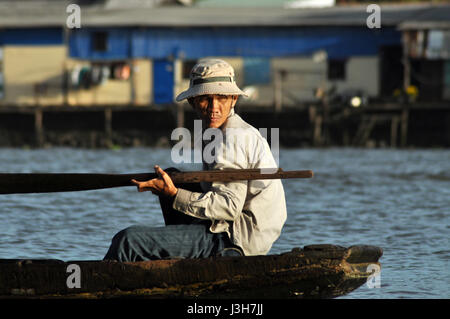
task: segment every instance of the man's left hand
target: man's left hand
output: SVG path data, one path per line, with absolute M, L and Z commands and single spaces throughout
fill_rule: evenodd
M 137 187 L 139 192 L 150 191 L 154 194 L 159 195 L 163 195 L 167 196 L 172 197 L 176 195 L 178 190 L 175 186 L 172 180 L 168 174 L 163 170 L 159 166 L 155 165 L 155 171 L 159 177 L 145 182 L 140 182 L 135 180 L 131 180 Z

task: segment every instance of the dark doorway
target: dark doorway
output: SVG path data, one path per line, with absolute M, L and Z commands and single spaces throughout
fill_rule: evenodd
M 443 60 L 438 60 L 412 59 L 411 62 L 411 84 L 418 87 L 419 94 L 418 98 L 422 101 L 441 101 L 443 96 Z
M 404 70 L 402 62 L 403 51 L 401 46 L 382 46 L 379 53 L 380 61 L 380 97 L 384 98 L 388 98 L 393 96 L 394 90 L 403 88 Z

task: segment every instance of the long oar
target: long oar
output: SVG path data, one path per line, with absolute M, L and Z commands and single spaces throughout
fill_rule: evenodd
M 130 180 L 145 181 L 158 177 L 156 173 L 119 174 L 77 173 L 0 173 L 0 194 L 31 193 L 65 192 L 72 191 L 79 191 L 129 186 L 136 186 Z M 174 183 L 186 183 L 209 182 L 219 181 L 226 182 L 245 180 L 280 179 L 299 178 L 311 178 L 313 174 L 312 170 L 289 171 L 284 171 L 281 169 L 268 173 L 259 169 L 239 169 L 237 170 L 219 170 L 203 171 L 181 172 L 168 172 Z

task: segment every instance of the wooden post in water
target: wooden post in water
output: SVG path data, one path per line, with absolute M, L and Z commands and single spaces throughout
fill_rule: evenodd
M 322 144 L 327 145 L 330 143 L 329 127 L 330 123 L 330 112 L 329 97 L 328 93 L 324 96 L 323 100 L 322 125 L 322 141 L 321 139 Z
M 409 111 L 407 106 L 406 104 L 403 108 L 401 116 L 401 147 L 406 147 L 407 143 L 408 125 L 409 115 Z
M 317 115 L 315 118 L 314 125 L 314 132 L 313 136 L 314 146 L 318 146 L 322 145 L 322 117 L 321 115 Z
M 275 112 L 280 112 L 282 108 L 282 70 L 276 70 L 274 76 L 274 106 Z
M 110 107 L 105 107 L 104 112 L 104 118 L 105 124 L 104 128 L 106 137 L 106 146 L 110 148 L 113 145 L 112 140 L 112 108 Z
M 399 120 L 400 122 L 399 116 L 392 116 L 391 121 L 391 137 L 390 144 L 391 148 L 395 148 L 397 145 L 398 136 L 398 132 Z
M 411 41 L 411 34 L 408 32 L 403 32 L 402 40 L 403 44 L 403 61 L 404 69 L 403 90 L 406 95 L 407 90 L 410 85 L 411 81 L 410 79 L 411 75 L 411 68 L 409 56 Z M 405 147 L 407 142 L 408 124 L 409 113 L 408 106 L 404 105 L 402 110 L 401 117 L 401 147 Z
M 309 119 L 311 124 L 312 130 L 312 142 L 313 146 L 320 146 L 322 143 L 322 115 L 319 115 L 317 111 L 317 107 L 315 106 L 310 106 L 309 109 Z
M 351 144 L 351 140 L 349 132 L 348 123 L 349 122 L 348 120 L 351 114 L 350 110 L 347 108 L 346 108 L 342 111 L 343 119 L 344 119 L 343 122 L 344 124 L 342 128 L 343 130 L 343 144 L 344 146 L 348 146 Z
M 181 103 L 177 103 L 176 108 L 176 123 L 178 128 L 184 127 L 184 105 Z
M 44 140 L 43 117 L 43 113 L 40 101 L 40 95 L 43 89 L 43 85 L 39 83 L 35 83 L 33 87 L 34 91 L 35 106 L 34 113 L 34 119 L 35 117 L 34 126 L 35 130 L 36 146 L 41 148 L 44 144 Z
M 35 129 L 36 143 L 37 147 L 43 147 L 45 142 L 44 134 L 43 119 L 43 113 L 42 108 L 39 104 L 35 109 L 34 113 L 35 119 Z

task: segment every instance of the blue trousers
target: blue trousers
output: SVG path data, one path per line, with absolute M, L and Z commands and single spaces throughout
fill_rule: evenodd
M 226 233 L 212 233 L 209 229 L 211 222 L 199 219 L 189 216 L 177 211 L 172 208 L 173 199 L 161 196 L 159 198 L 166 227 L 141 226 L 141 225 L 129 227 L 117 233 L 114 237 L 104 260 L 115 260 L 123 262 L 132 261 L 139 261 L 174 258 L 205 258 L 213 256 L 238 256 L 243 255 L 242 250 L 233 244 Z M 196 191 L 201 191 L 199 184 L 178 185 L 175 186 Z

